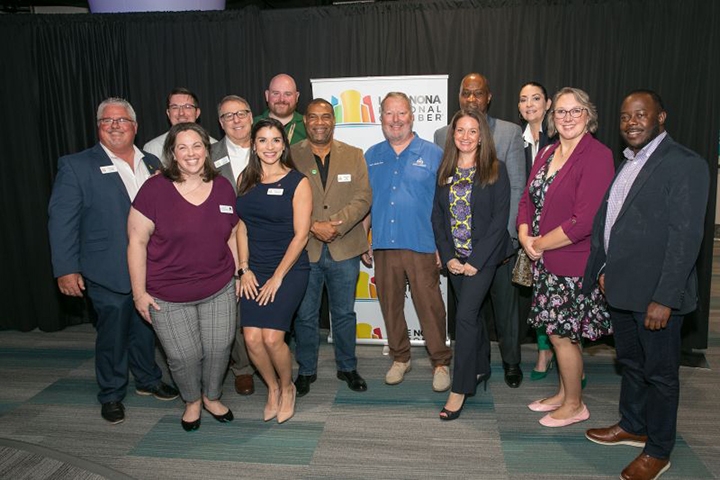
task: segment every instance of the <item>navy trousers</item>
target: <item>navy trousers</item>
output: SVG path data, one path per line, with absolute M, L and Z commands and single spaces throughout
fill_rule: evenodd
M 645 312 L 633 312 L 610 307 L 616 347 L 617 359 L 622 369 L 622 378 L 619 410 L 621 417 L 619 424 L 622 429 L 630 433 L 649 436 L 643 452 L 655 458 L 665 459 L 669 457 L 675 443 L 678 405 L 679 399 L 679 368 L 680 362 L 682 315 L 671 315 L 666 328 L 653 331 L 646 329 L 644 325 Z
M 87 291 L 97 315 L 96 332 L 96 378 L 100 388 L 98 399 L 101 403 L 120 401 L 125 397 L 130 370 L 134 376 L 137 388 L 149 388 L 155 386 L 161 381 L 162 372 L 155 361 L 155 335 L 152 327 L 141 318 L 135 308 L 131 293 L 124 294 L 111 291 L 100 285 L 85 279 Z

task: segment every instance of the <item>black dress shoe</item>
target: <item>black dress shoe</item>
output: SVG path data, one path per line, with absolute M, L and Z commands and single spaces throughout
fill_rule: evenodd
M 232 412 L 228 407 L 228 409 L 226 413 L 222 415 L 218 415 L 214 414 L 208 410 L 204 405 L 203 407 L 207 412 L 211 414 L 213 418 L 219 422 L 224 423 L 229 422 L 234 420 L 234 416 Z
M 187 432 L 189 432 L 197 430 L 200 428 L 201 420 L 199 417 L 197 420 L 191 422 L 187 422 L 181 419 L 181 424 L 183 429 Z
M 102 418 L 112 424 L 116 424 L 120 423 L 124 421 L 124 407 L 122 403 L 118 401 L 110 401 L 102 404 L 101 410 L 101 414 Z
M 518 388 L 522 382 L 523 378 L 523 374 L 519 364 L 515 364 L 509 365 L 504 365 L 505 373 L 504 378 L 507 385 L 511 388 Z
M 176 399 L 179 395 L 179 391 L 175 388 L 168 385 L 160 381 L 157 385 L 150 387 L 136 387 L 136 394 L 144 396 L 148 396 L 152 395 L 159 400 L 168 401 Z
M 310 390 L 310 384 L 316 381 L 317 377 L 317 374 L 313 374 L 308 376 L 304 375 L 298 375 L 298 376 L 294 383 L 296 388 L 296 396 L 301 397 L 307 394 Z
M 360 376 L 356 370 L 347 372 L 337 371 L 337 378 L 346 382 L 351 390 L 355 391 L 362 392 L 367 390 L 367 385 L 364 379 Z

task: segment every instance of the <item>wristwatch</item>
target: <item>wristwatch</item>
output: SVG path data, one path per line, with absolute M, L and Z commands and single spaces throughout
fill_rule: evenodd
M 241 276 L 249 271 L 249 268 L 240 268 L 237 272 L 236 278 L 240 278 Z

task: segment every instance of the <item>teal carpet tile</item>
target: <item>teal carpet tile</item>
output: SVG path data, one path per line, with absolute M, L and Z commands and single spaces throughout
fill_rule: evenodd
M 61 404 L 94 405 L 98 404 L 97 396 L 99 389 L 97 382 L 94 378 L 62 378 L 41 391 L 30 399 L 27 403 L 36 404 Z M 136 394 L 134 385 L 130 384 L 128 388 L 126 396 L 123 402 L 126 407 L 161 408 L 167 408 L 175 405 L 181 402 L 179 398 L 172 401 L 159 401 L 150 396 L 141 396 Z
M 0 416 L 1 416 L 12 411 L 16 408 L 22 405 L 22 403 L 12 402 L 0 402 Z
M 502 447 L 509 474 L 527 474 L 550 475 L 558 472 L 558 465 L 564 465 L 567 473 L 573 473 L 578 478 L 597 475 L 618 475 L 642 450 L 628 446 L 603 446 L 593 444 L 583 436 L 587 426 L 582 423 L 562 429 L 548 429 L 538 425 L 538 429 L 544 429 L 535 433 L 523 432 L 501 432 Z M 715 478 L 708 470 L 682 438 L 678 436 L 675 448 L 671 457 L 672 467 L 662 478 L 681 478 L 710 479 Z
M 303 422 L 292 419 L 281 425 L 271 421 L 237 419 L 228 423 L 219 423 L 207 415 L 203 417 L 200 429 L 192 432 L 185 432 L 180 425 L 180 415 L 169 415 L 162 418 L 143 438 L 129 454 L 136 456 L 258 463 L 265 464 L 309 465 L 324 427 L 324 423 L 316 422 Z
M 358 393 L 346 388 L 339 388 L 335 400 L 336 404 L 346 406 L 356 406 L 360 408 L 366 408 L 370 405 L 380 405 L 389 406 L 396 405 L 406 407 L 418 407 L 431 405 L 441 409 L 447 399 L 448 392 L 436 392 L 432 390 L 431 378 L 428 374 L 424 379 L 413 380 L 406 378 L 400 385 L 386 385 L 382 379 L 367 380 L 368 388 L 366 392 Z M 493 378 L 488 384 L 488 391 L 483 393 L 481 385 L 478 389 L 478 394 L 473 397 L 469 397 L 466 404 L 485 411 L 494 411 L 494 404 L 491 394 Z
M 0 349 L 0 368 L 42 368 L 46 369 L 53 368 L 76 368 L 89 359 L 93 358 L 95 350 L 69 349 L 16 348 L 5 347 Z

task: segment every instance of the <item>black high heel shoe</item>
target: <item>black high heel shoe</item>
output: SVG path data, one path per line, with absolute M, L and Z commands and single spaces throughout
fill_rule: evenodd
M 189 432 L 197 430 L 200 428 L 201 420 L 199 417 L 197 420 L 191 422 L 187 422 L 181 419 L 181 424 L 183 429 L 187 432 Z
M 221 415 L 218 415 L 214 414 L 208 410 L 204 405 L 203 408 L 210 413 L 213 418 L 217 421 L 223 423 L 229 422 L 234 420 L 234 416 L 232 412 L 229 407 L 227 412 Z
M 487 383 L 489 379 L 490 379 L 492 375 L 492 371 L 489 371 L 488 373 L 480 375 L 477 375 L 476 380 L 476 385 L 478 385 L 479 386 L 482 382 L 483 384 L 483 391 L 487 391 Z
M 464 407 L 465 402 L 468 396 L 466 394 L 463 399 L 462 403 L 459 409 L 455 411 L 451 411 L 443 407 L 440 413 L 440 419 L 444 421 L 449 421 L 457 419 L 460 415 Z

